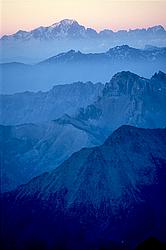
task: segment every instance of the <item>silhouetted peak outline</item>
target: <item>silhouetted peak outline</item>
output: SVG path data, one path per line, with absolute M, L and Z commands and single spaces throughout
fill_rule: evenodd
M 105 96 L 109 95 L 130 94 L 128 95 L 139 93 L 140 91 L 140 89 L 144 89 L 147 87 L 147 83 L 150 81 L 148 79 L 141 77 L 129 71 L 121 71 L 123 72 L 119 72 L 113 76 L 110 82 L 106 83 L 105 87 L 103 90 L 103 95 Z
M 49 26 L 43 26 L 37 27 L 29 32 L 20 30 L 15 33 L 11 35 L 5 35 L 0 38 L 3 40 L 8 40 L 8 38 L 13 37 L 17 39 L 29 39 L 33 38 L 42 40 L 43 39 L 50 39 L 60 37 L 64 37 L 64 33 L 69 31 L 68 35 L 71 35 L 71 37 L 79 38 L 83 38 L 87 36 L 96 38 L 97 36 L 102 37 L 108 36 L 108 37 L 115 34 L 132 33 L 137 32 L 135 33 L 141 32 L 143 31 L 151 34 L 158 33 L 164 34 L 165 32 L 165 28 L 161 25 L 157 25 L 146 29 L 142 29 L 136 28 L 138 29 L 120 30 L 115 32 L 110 29 L 105 29 L 98 32 L 94 29 L 89 27 L 87 28 L 75 20 L 71 19 L 65 19 L 58 22 L 56 22 Z M 70 33 L 71 30 L 74 34 Z M 79 33 L 76 35 L 77 31 Z
M 159 80 L 166 80 L 166 75 L 163 71 L 159 71 L 159 72 L 154 74 L 152 77 L 152 79 Z
M 56 27 L 62 25 L 66 25 L 64 26 L 68 25 L 71 25 L 76 24 L 74 25 L 79 25 L 79 24 L 76 20 L 72 19 L 64 19 L 59 22 L 57 22 L 51 25 L 53 28 L 53 26 Z
M 163 26 L 161 25 L 157 25 L 155 26 L 150 27 L 146 30 L 148 31 L 157 32 L 165 32 L 165 30 Z

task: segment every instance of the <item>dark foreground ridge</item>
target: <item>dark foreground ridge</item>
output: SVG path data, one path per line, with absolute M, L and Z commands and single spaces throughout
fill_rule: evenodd
M 23 250 L 30 249 L 56 249 L 75 250 L 124 249 L 129 250 L 136 249 L 146 249 L 140 243 L 152 235 L 162 242 L 165 240 L 166 208 L 165 198 L 166 182 L 166 129 L 140 129 L 129 126 L 122 126 L 111 135 L 102 146 L 89 149 L 86 148 L 74 154 L 58 168 L 52 172 L 44 174 L 31 180 L 28 184 L 21 186 L 14 191 L 2 195 L 1 199 L 1 203 L 3 219 L 1 237 L 2 235 L 2 248 L 7 250 L 12 249 Z

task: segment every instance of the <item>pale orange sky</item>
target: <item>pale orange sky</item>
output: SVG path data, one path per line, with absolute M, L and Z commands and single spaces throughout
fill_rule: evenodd
M 153 1 L 149 0 L 131 0 L 127 1 L 123 0 L 119 1 L 105 0 L 0 0 L 1 16 L 0 31 L 1 35 L 14 33 L 18 30 L 31 30 L 39 26 L 48 26 L 65 18 L 78 20 L 77 21 L 87 27 L 91 27 L 97 29 L 98 31 L 105 28 L 109 28 L 114 30 L 123 29 L 147 27 L 160 24 L 166 28 L 166 0 Z

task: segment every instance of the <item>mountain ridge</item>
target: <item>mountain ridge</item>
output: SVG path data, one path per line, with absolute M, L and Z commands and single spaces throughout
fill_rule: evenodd
M 15 33 L 14 33 L 11 35 L 5 35 L 0 38 L 1 40 L 6 39 L 10 37 L 16 37 L 16 39 L 25 38 L 26 40 L 26 36 L 30 34 L 34 35 L 32 34 L 38 33 L 42 35 L 43 30 L 44 31 L 48 33 L 54 31 L 54 29 L 60 28 L 60 30 L 59 32 L 64 29 L 66 29 L 67 32 L 71 27 L 77 27 L 85 33 L 79 35 L 85 36 L 86 32 L 92 32 L 96 35 L 104 34 L 106 32 L 107 34 L 111 34 L 115 33 L 122 32 L 122 30 L 116 31 L 114 31 L 107 29 L 102 30 L 98 32 L 94 29 L 90 28 L 86 28 L 82 25 L 81 25 L 75 20 L 69 19 L 65 19 L 53 24 L 49 26 L 43 27 L 45 26 L 41 26 L 32 30 L 28 32 L 29 31 L 20 30 Z M 157 25 L 144 29 L 146 28 L 140 28 L 135 29 L 123 30 L 123 32 L 129 32 L 127 33 L 134 32 L 141 32 L 139 31 L 146 32 L 153 32 L 151 33 L 158 32 L 164 32 L 166 31 L 162 25 Z M 41 37 L 39 36 L 33 37 L 37 39 Z
M 93 57 L 94 55 L 94 58 L 98 56 L 102 56 L 106 58 L 113 57 L 113 58 L 119 57 L 119 61 L 120 60 L 124 59 L 124 56 L 128 56 L 127 53 L 132 56 L 135 60 L 138 60 L 138 56 L 141 58 L 152 57 L 152 53 L 153 55 L 153 60 L 155 60 L 155 54 L 156 52 L 156 56 L 161 55 L 163 55 L 162 54 L 166 48 L 165 47 L 161 48 L 154 48 L 150 50 L 144 49 L 140 49 L 131 47 L 127 45 L 120 45 L 122 46 L 117 46 L 112 48 L 108 50 L 104 53 L 82 53 L 81 51 L 69 50 L 68 52 L 59 54 L 45 60 L 39 63 L 45 63 L 53 61 L 53 63 L 55 59 L 60 59 L 64 57 L 64 58 L 77 56 L 78 57 Z M 151 59 L 152 58 L 148 59 L 151 60 Z M 129 59 L 131 59 L 130 57 Z M 160 53 L 161 51 L 161 54 Z
M 140 49 L 136 49 L 126 45 L 117 46 L 103 53 L 83 53 L 79 51 L 71 50 L 65 53 L 62 53 L 52 57 L 33 65 L 17 63 L 10 63 L 0 64 L 0 71 L 2 74 L 2 84 L 1 91 L 3 94 L 7 94 L 25 91 L 25 90 L 32 91 L 36 91 L 40 90 L 45 91 L 47 90 L 56 84 L 62 84 L 66 82 L 76 82 L 80 81 L 85 82 L 89 81 L 94 82 L 107 82 L 116 72 L 128 70 L 144 77 L 148 78 L 159 70 L 165 72 L 166 70 L 165 66 L 166 60 L 166 47 L 162 48 Z

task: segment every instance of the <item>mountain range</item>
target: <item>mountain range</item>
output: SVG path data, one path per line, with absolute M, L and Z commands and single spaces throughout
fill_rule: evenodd
M 79 51 L 70 50 L 69 52 L 59 54 L 34 65 L 30 65 L 19 63 L 8 63 L 0 64 L 0 70 L 2 83 L 1 86 L 1 92 L 4 94 L 11 94 L 24 91 L 40 91 L 38 90 L 47 91 L 56 84 L 61 84 L 80 81 L 86 82 L 88 81 L 105 83 L 117 72 L 124 70 L 130 71 L 145 77 L 149 77 L 159 70 L 166 71 L 166 48 L 148 47 L 145 49 L 138 49 L 130 47 L 127 44 L 109 49 L 106 53 L 91 53 L 85 54 Z
M 52 105 L 47 105 L 48 109 L 41 105 L 46 100 L 57 105 L 56 95 L 52 95 L 53 90 L 60 87 L 56 86 L 51 92 L 40 94 L 34 94 L 32 99 L 32 94 L 24 93 L 11 96 L 2 96 L 1 101 L 3 109 L 3 122 L 9 126 L 0 126 L 1 156 L 3 154 L 1 175 L 3 176 L 2 190 L 8 190 L 47 170 L 53 169 L 65 160 L 73 153 L 84 147 L 91 147 L 102 144 L 107 137 L 115 130 L 122 125 L 130 125 L 147 128 L 166 128 L 166 74 L 160 71 L 148 79 L 141 77 L 130 72 L 121 72 L 114 75 L 110 82 L 106 83 L 104 87 L 100 84 L 94 85 L 87 83 L 87 86 L 97 90 L 92 99 L 92 92 L 90 91 L 89 100 L 93 99 L 92 103 L 86 106 L 75 109 L 73 114 L 64 114 L 64 109 L 62 109 L 61 117 L 57 118 L 56 108 Z M 75 89 L 82 85 L 79 83 L 72 85 L 73 91 L 69 97 L 71 102 L 75 103 L 72 99 L 76 99 L 80 92 L 78 91 L 78 95 L 73 95 Z M 61 106 L 66 108 L 66 97 L 61 99 Z M 12 126 L 12 123 L 19 124 L 25 122 L 35 122 L 35 124 L 23 124 Z M 16 100 L 20 100 L 20 105 L 15 106 Z M 20 96 L 26 101 L 22 102 Z M 35 105 L 32 100 L 36 100 Z M 80 102 L 76 102 L 78 107 Z M 53 111 L 55 108 L 55 118 Z M 11 112 L 14 108 L 15 112 Z M 46 96 L 50 97 L 47 100 Z
M 51 172 L 47 172 L 40 176 L 33 179 L 28 183 L 19 187 L 14 191 L 1 195 L 2 221 L 2 242 L 4 249 L 11 249 L 10 246 L 17 250 L 24 249 L 72 249 L 70 250 L 81 249 L 93 250 L 106 249 L 133 250 L 139 242 L 152 235 L 163 241 L 165 238 L 165 225 L 166 221 L 165 217 L 166 205 L 165 201 L 166 175 L 166 129 L 140 129 L 129 126 L 123 126 L 117 130 L 99 147 L 89 149 L 85 148 L 74 154 L 66 161 L 55 170 Z
M 5 62 L 18 61 L 25 63 L 31 63 L 38 62 L 42 60 L 47 57 L 50 57 L 56 54 L 72 49 L 76 50 L 80 50 L 85 53 L 94 52 L 102 52 L 107 50 L 111 47 L 127 44 L 130 46 L 142 48 L 149 44 L 155 46 L 166 46 L 166 32 L 164 28 L 160 25 L 159 25 L 145 29 L 125 30 L 120 30 L 116 32 L 109 29 L 106 29 L 99 32 L 91 28 L 86 28 L 74 20 L 65 19 L 48 27 L 39 27 L 29 32 L 21 30 L 12 35 L 6 35 L 0 38 L 1 58 L 1 62 Z
M 110 29 L 106 29 L 99 32 L 91 28 L 86 28 L 74 20 L 66 19 L 47 27 L 42 26 L 30 31 L 20 30 L 14 34 L 0 37 L 0 189 L 0 213 L 1 217 L 0 238 L 0 247 L 4 250 L 127 250 L 154 249 L 165 249 L 163 243 L 166 238 L 166 202 L 165 198 L 166 182 L 166 30 L 160 25 L 144 29 L 120 30 L 115 32 Z M 151 246 L 144 248 L 141 242 L 147 243 L 148 236 L 152 242 Z
M 29 32 L 21 30 L 17 31 L 15 34 L 2 36 L 1 39 L 3 41 L 12 39 L 13 40 L 21 40 L 26 41 L 31 39 L 48 40 L 65 38 L 72 39 L 72 38 L 76 39 L 95 38 L 98 36 L 102 38 L 104 37 L 108 37 L 112 38 L 113 36 L 117 36 L 121 34 L 125 35 L 125 33 L 130 34 L 133 36 L 136 34 L 140 36 L 144 35 L 155 36 L 156 34 L 161 35 L 165 35 L 165 28 L 160 25 L 155 26 L 147 28 L 131 30 L 127 31 L 128 30 L 120 30 L 116 32 L 114 32 L 110 29 L 106 29 L 99 32 L 91 28 L 86 28 L 82 25 L 81 25 L 75 20 L 67 19 L 65 19 L 61 21 L 50 26 L 46 27 L 41 26 L 32 30 Z

